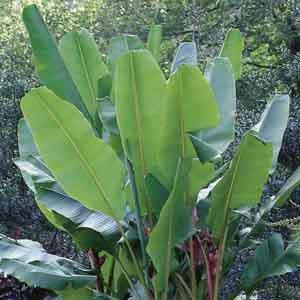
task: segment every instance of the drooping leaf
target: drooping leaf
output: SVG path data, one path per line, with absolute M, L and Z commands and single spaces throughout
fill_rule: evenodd
M 133 35 L 123 35 L 121 36 L 115 37 L 111 39 L 110 44 L 108 50 L 108 62 L 112 70 L 114 71 L 118 58 L 124 54 L 132 50 L 140 49 L 144 49 L 144 45 L 142 42 L 137 36 Z
M 290 100 L 288 95 L 275 95 L 272 100 L 267 106 L 259 122 L 253 129 L 258 135 L 263 140 L 271 142 L 273 146 L 273 151 L 272 172 L 276 168 L 277 160 L 281 146 L 282 142 L 283 135 L 285 131 L 287 125 L 289 114 L 289 104 Z
M 179 161 L 173 188 L 171 193 L 160 214 L 158 222 L 150 234 L 147 249 L 147 251 L 152 260 L 157 273 L 155 280 L 155 284 L 158 290 L 162 291 L 166 288 L 169 275 L 175 264 L 174 257 L 174 249 L 175 245 L 181 242 L 192 232 L 191 213 L 191 209 L 186 204 L 184 200 L 185 198 L 185 187 L 187 175 L 187 170 L 184 162 Z
M 0 235 L 0 270 L 6 274 L 11 275 L 31 286 L 36 286 L 47 289 L 58 290 L 62 290 L 68 287 L 75 288 L 79 288 L 90 285 L 95 283 L 96 277 L 91 275 L 91 270 L 88 269 L 74 261 L 47 253 L 39 243 L 26 240 L 14 240 L 4 236 L 5 235 Z
M 96 117 L 97 108 L 98 80 L 104 76 L 108 71 L 97 48 L 97 44 L 87 30 L 81 29 L 80 31 L 67 33 L 60 41 L 59 46 L 59 51 L 70 74 L 88 110 L 94 121 Z
M 26 184 L 30 189 L 32 191 L 36 194 L 37 190 L 36 185 L 41 184 L 50 184 L 55 182 L 55 179 L 51 176 L 46 168 L 38 157 L 28 156 L 27 155 L 26 159 L 15 159 L 14 161 L 15 165 L 19 168 L 22 174 L 24 180 Z
M 61 190 L 57 184 L 52 184 L 51 186 L 40 189 L 37 198 L 38 203 L 43 204 L 48 209 L 63 217 L 68 219 L 69 223 L 60 225 L 64 225 L 65 230 L 69 232 L 80 248 L 85 249 L 93 248 L 99 250 L 99 251 L 104 249 L 109 252 L 113 251 L 114 246 L 121 236 L 119 227 L 113 219 L 99 212 L 92 211 L 84 207 L 80 203 L 68 196 Z
M 162 37 L 162 27 L 159 25 L 157 25 L 153 24 L 150 29 L 150 31 L 148 35 L 147 46 L 147 47 L 152 54 L 159 63 L 160 57 L 160 49 Z
M 272 159 L 272 148 L 271 144 L 262 141 L 250 132 L 243 139 L 229 169 L 225 173 L 225 174 L 212 191 L 212 200 L 209 215 L 209 223 L 216 239 L 219 239 L 223 234 L 228 222 L 230 216 L 231 210 L 245 206 L 249 206 L 257 204 L 260 199 L 263 187 L 267 179 Z
M 244 47 L 244 41 L 243 37 L 241 33 L 238 29 L 230 29 L 227 33 L 219 56 L 224 57 L 228 57 L 234 70 L 235 78 L 237 80 L 241 77 L 242 67 L 242 54 Z
M 93 130 L 80 113 L 75 107 L 59 98 L 49 90 L 45 88 L 39 88 L 33 90 L 24 97 L 22 101 L 21 106 L 26 122 L 28 123 L 39 151 L 43 159 L 60 185 L 67 194 L 79 201 L 88 208 L 104 213 L 113 218 L 121 219 L 124 214 L 125 204 L 121 201 L 120 196 L 123 187 L 124 167 L 112 149 L 94 135 Z
M 75 85 L 70 74 L 67 69 L 57 47 L 55 40 L 49 31 L 36 5 L 29 5 L 23 9 L 23 20 L 28 31 L 34 56 L 34 61 L 36 69 L 41 81 L 58 96 L 75 105 L 84 115 L 88 120 L 90 119 L 87 108 L 82 100 L 78 90 Z
M 135 174 L 140 204 L 142 211 L 146 210 L 151 211 L 151 200 L 147 197 L 144 177 L 157 165 L 156 158 L 156 153 L 158 145 L 158 133 L 161 129 L 160 124 L 162 106 L 165 100 L 165 79 L 157 63 L 151 54 L 146 50 L 135 50 L 127 53 L 120 57 L 116 67 L 114 83 L 114 92 L 117 116 L 117 120 L 124 149 L 128 158 L 132 163 Z
M 182 65 L 169 79 L 167 87 L 167 99 L 164 105 L 162 120 L 158 158 L 160 171 L 164 178 L 165 184 L 170 190 L 173 180 L 179 158 L 196 158 L 196 154 L 193 146 L 189 138 L 188 133 L 198 130 L 215 126 L 218 124 L 219 116 L 217 105 L 212 91 L 204 77 L 196 66 L 186 65 Z
M 256 250 L 254 255 L 248 262 L 242 275 L 242 285 L 246 291 L 251 291 L 259 283 L 264 279 L 268 277 L 282 275 L 286 273 L 291 272 L 295 270 L 299 267 L 300 263 L 300 236 L 298 231 L 291 239 L 288 244 L 288 245 L 284 250 L 284 243 L 280 234 L 274 233 L 269 239 L 264 241 Z
M 172 63 L 171 68 L 171 74 L 175 72 L 181 65 L 186 64 L 194 66 L 198 65 L 197 64 L 197 48 L 195 43 L 193 42 L 185 42 L 180 44 L 176 51 L 175 57 Z
M 220 124 L 215 128 L 213 128 L 202 130 L 192 137 L 193 143 L 197 150 L 198 156 L 201 161 L 207 161 L 215 158 L 222 154 L 233 140 L 234 136 L 234 129 L 236 105 L 236 96 L 235 81 L 233 71 L 229 61 L 227 58 L 218 57 L 212 60 L 208 66 L 205 75 L 213 90 L 218 106 L 220 114 Z
M 110 252 L 113 251 L 114 246 L 120 237 L 119 227 L 113 219 L 101 213 L 90 210 L 85 207 L 79 202 L 68 196 L 59 186 L 38 157 L 27 157 L 27 160 L 16 160 L 15 163 L 19 168 L 24 176 L 31 178 L 31 182 L 33 183 L 35 196 L 37 203 L 50 222 L 58 228 L 68 232 L 76 242 L 80 248 L 85 249 L 92 248 L 100 250 L 105 249 Z

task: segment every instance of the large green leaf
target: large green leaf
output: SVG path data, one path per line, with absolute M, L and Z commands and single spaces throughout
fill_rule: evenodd
M 193 42 L 185 42 L 180 44 L 176 51 L 175 57 L 172 63 L 171 68 L 171 74 L 175 72 L 181 65 L 186 64 L 193 65 L 197 66 L 197 48 L 195 43 Z
M 251 133 L 248 133 L 243 139 L 239 148 L 235 155 L 230 167 L 225 173 L 223 177 L 214 188 L 211 195 L 212 199 L 209 215 L 209 222 L 214 235 L 218 240 L 222 235 L 229 220 L 231 210 L 245 206 L 249 206 L 257 204 L 260 199 L 263 187 L 267 179 L 272 159 L 272 148 L 271 144 L 262 141 Z
M 274 233 L 269 239 L 265 241 L 257 248 L 253 257 L 248 262 L 242 275 L 242 284 L 243 288 L 247 291 L 251 291 L 259 283 L 264 279 L 268 277 L 282 275 L 289 272 L 295 271 L 300 265 L 300 236 L 298 231 L 289 242 L 288 246 L 284 250 L 284 243 L 280 234 Z M 300 229 L 298 227 L 297 231 Z
M 68 287 L 73 288 L 80 288 L 95 283 L 96 277 L 91 275 L 91 270 L 90 270 L 74 261 L 47 253 L 39 243 L 28 240 L 14 240 L 4 236 L 5 235 L 0 235 L 0 270 L 6 274 L 11 275 L 31 286 L 37 286 L 43 288 L 55 290 L 62 290 Z
M 125 205 L 120 197 L 123 188 L 124 172 L 124 167 L 112 149 L 102 141 L 95 136 L 92 129 L 89 124 L 75 107 L 59 98 L 47 88 L 39 88 L 33 90 L 24 97 L 22 101 L 21 106 L 25 119 L 28 123 L 39 151 L 43 159 L 65 192 L 73 198 L 79 201 L 88 208 L 101 212 L 114 218 L 121 219 L 125 212 Z
M 158 222 L 150 234 L 147 249 L 147 251 L 152 260 L 157 273 L 155 280 L 155 284 L 158 290 L 162 291 L 166 288 L 169 277 L 169 275 L 175 264 L 174 257 L 174 247 L 185 239 L 192 232 L 191 211 L 184 200 L 185 198 L 185 187 L 187 176 L 187 171 L 185 162 L 179 161 L 173 189 L 160 214 Z
M 162 29 L 160 25 L 157 25 L 153 24 L 150 29 L 150 31 L 148 35 L 147 46 L 147 47 L 152 54 L 159 63 L 160 57 L 160 51 L 162 36 Z
M 29 5 L 23 9 L 23 19 L 31 40 L 32 49 L 34 56 L 34 61 L 36 69 L 41 81 L 45 85 L 60 97 L 72 103 L 84 114 L 87 119 L 89 119 L 88 111 L 82 100 L 80 95 L 69 73 L 59 52 L 55 41 L 48 29 L 36 5 Z
M 114 93 L 116 106 L 117 118 L 123 146 L 127 156 L 132 163 L 135 173 L 139 197 L 140 205 L 143 211 L 147 207 L 148 212 L 152 211 L 151 202 L 147 197 L 144 177 L 156 166 L 156 153 L 158 145 L 158 133 L 161 129 L 160 123 L 162 106 L 165 100 L 165 79 L 157 63 L 149 51 L 145 50 L 135 50 L 127 53 L 119 58 L 116 68 L 114 82 Z
M 228 57 L 232 65 L 234 71 L 235 77 L 236 81 L 237 80 L 241 77 L 242 69 L 242 54 L 244 47 L 244 41 L 243 37 L 241 33 L 238 29 L 230 29 L 227 33 L 219 56 L 224 57 Z
M 252 129 L 257 132 L 258 136 L 263 140 L 271 142 L 273 146 L 273 153 L 272 170 L 276 169 L 277 160 L 281 146 L 282 142 L 283 135 L 285 131 L 287 125 L 289 114 L 289 104 L 290 100 L 288 95 L 275 95 L 272 100 L 267 106 L 261 118 L 259 123 Z
M 91 116 L 95 121 L 97 108 L 98 80 L 108 72 L 107 68 L 103 62 L 101 55 L 97 48 L 97 45 L 92 37 L 87 30 L 83 29 L 79 31 L 67 33 L 61 40 L 59 44 L 59 51 L 62 56 L 66 66 L 71 75 L 71 76 L 77 87 L 82 99 L 84 102 Z
M 211 61 L 206 70 L 205 75 L 213 90 L 219 108 L 220 116 L 220 124 L 215 128 L 201 130 L 196 136 L 191 138 L 197 150 L 198 155 L 201 161 L 208 161 L 222 154 L 233 140 L 234 136 L 234 129 L 236 105 L 236 95 L 234 74 L 230 63 L 228 59 L 218 57 Z
M 189 132 L 216 126 L 219 120 L 219 115 L 217 106 L 213 92 L 204 77 L 196 66 L 186 65 L 182 65 L 169 79 L 167 87 L 167 99 L 163 106 L 164 110 L 162 120 L 158 158 L 160 171 L 166 186 L 170 189 L 172 185 L 177 166 L 178 158 L 194 158 L 197 156 L 188 135 Z

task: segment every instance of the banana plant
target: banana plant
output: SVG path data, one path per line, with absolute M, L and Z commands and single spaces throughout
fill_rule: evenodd
M 160 25 L 152 25 L 145 45 L 137 36 L 125 35 L 113 38 L 110 43 L 107 56 L 101 55 L 91 34 L 84 30 L 68 33 L 56 44 L 35 4 L 24 8 L 23 18 L 31 42 L 35 67 L 41 81 L 41 86 L 30 91 L 20 102 L 24 118 L 18 123 L 19 157 L 14 160 L 21 172 L 25 182 L 34 194 L 37 205 L 45 216 L 53 225 L 71 235 L 77 246 L 87 252 L 91 267 L 86 268 L 73 261 L 48 254 L 39 243 L 26 240 L 14 240 L 0 235 L 0 270 L 32 285 L 53 290 L 62 299 L 121 299 L 150 300 L 185 299 L 218 300 L 222 285 L 237 253 L 248 247 L 254 247 L 262 228 L 268 226 L 264 216 L 272 207 L 283 205 L 293 190 L 300 182 L 300 171 L 296 171 L 277 194 L 268 199 L 253 215 L 253 209 L 259 204 L 263 188 L 271 172 L 275 169 L 283 135 L 288 120 L 289 98 L 285 95 L 276 95 L 268 105 L 259 123 L 245 134 L 231 162 L 223 163 L 222 155 L 234 138 L 236 101 L 235 84 L 241 73 L 241 59 L 243 44 L 241 33 L 235 29 L 228 32 L 219 56 L 209 61 L 203 74 L 197 64 L 196 46 L 194 42 L 183 43 L 178 48 L 167 80 L 159 65 L 162 32 Z M 251 294 L 265 278 L 294 270 L 300 263 L 298 236 L 293 237 L 285 249 L 280 234 L 274 234 L 269 240 L 263 241 L 249 261 L 242 276 L 241 284 L 231 296 L 233 300 L 242 293 Z M 238 225 L 242 218 L 249 218 L 248 226 L 240 230 Z

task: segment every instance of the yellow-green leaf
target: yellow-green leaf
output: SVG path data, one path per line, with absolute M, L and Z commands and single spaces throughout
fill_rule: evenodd
M 213 92 L 208 83 L 197 67 L 190 65 L 183 65 L 169 78 L 167 89 L 167 100 L 164 106 L 164 110 L 162 120 L 158 158 L 160 171 L 168 188 L 171 187 L 179 158 L 194 158 L 197 156 L 187 133 L 216 126 L 219 120 L 219 114 L 215 98 Z
M 123 185 L 124 173 L 123 165 L 111 148 L 95 136 L 92 129 L 89 124 L 79 111 L 72 105 L 61 99 L 52 92 L 46 88 L 42 88 L 34 89 L 24 97 L 21 103 L 21 107 L 26 121 L 30 128 L 40 154 L 54 176 L 65 192 L 72 197 L 80 202 L 87 207 L 94 210 L 100 211 L 114 218 L 120 219 L 124 214 L 125 205 L 120 197 Z
M 116 66 L 114 82 L 114 93 L 118 123 L 123 146 L 127 156 L 132 162 L 135 173 L 140 203 L 143 210 L 147 207 L 148 211 L 151 210 L 151 202 L 147 197 L 144 177 L 156 166 L 156 153 L 158 145 L 158 134 L 161 129 L 160 123 L 162 106 L 165 100 L 165 78 L 157 63 L 149 51 L 145 50 L 135 50 L 127 53 L 120 57 Z

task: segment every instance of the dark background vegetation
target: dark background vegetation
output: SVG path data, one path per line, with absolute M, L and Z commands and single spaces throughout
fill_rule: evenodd
M 183 41 L 189 41 L 194 37 L 199 49 L 199 65 L 203 69 L 209 57 L 213 57 L 219 50 L 227 30 L 231 27 L 239 28 L 245 37 L 245 48 L 243 62 L 243 75 L 238 84 L 238 114 L 237 139 L 258 120 L 265 105 L 275 93 L 289 93 L 292 100 L 290 121 L 285 136 L 278 169 L 269 181 L 264 194 L 269 195 L 278 191 L 288 175 L 300 165 L 300 8 L 300 0 L 221 0 L 204 8 L 196 1 L 167 0 L 163 1 L 119 0 L 83 0 L 79 1 L 45 0 L 32 1 L 37 3 L 50 29 L 58 40 L 66 32 L 85 27 L 93 34 L 104 56 L 111 37 L 124 33 L 136 34 L 145 42 L 150 24 L 154 22 L 162 25 L 164 33 L 162 48 L 161 66 L 167 75 L 176 46 Z M 31 51 L 28 39 L 20 16 L 22 7 L 28 2 L 24 0 L 0 0 L 0 232 L 16 238 L 28 238 L 40 241 L 49 251 L 83 260 L 85 255 L 79 253 L 66 235 L 55 230 L 43 217 L 36 207 L 32 195 L 25 186 L 19 172 L 13 163 L 13 158 L 18 156 L 16 131 L 18 121 L 21 116 L 19 105 L 20 98 L 31 88 L 39 85 L 31 61 Z M 279 220 L 299 214 L 300 194 L 295 192 L 292 197 L 295 204 L 275 212 L 270 216 L 270 220 Z M 298 276 L 292 276 L 293 282 L 297 285 Z M 284 285 L 286 281 L 283 277 L 278 282 Z M 234 145 L 227 155 L 231 155 Z

